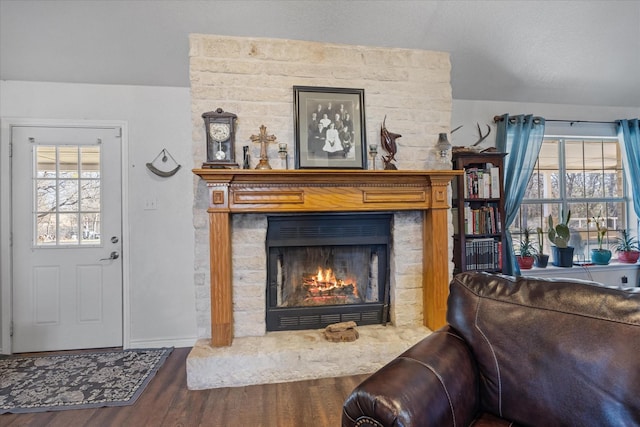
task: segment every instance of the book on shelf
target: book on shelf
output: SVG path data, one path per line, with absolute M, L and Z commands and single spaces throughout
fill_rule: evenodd
M 492 164 L 490 163 L 486 163 L 483 168 L 471 167 L 465 169 L 464 192 L 464 199 L 475 199 L 500 198 L 500 169 Z
M 493 238 L 481 238 L 479 239 L 470 239 L 465 242 L 465 262 L 467 270 L 501 270 L 502 266 L 502 242 Z
M 495 204 L 484 205 L 476 207 L 472 207 L 470 203 L 464 203 L 464 234 L 474 235 L 487 234 L 497 234 L 501 232 L 500 213 L 499 207 Z M 452 215 L 455 215 L 456 218 L 454 222 L 458 221 L 459 210 L 455 208 L 455 213 L 452 209 Z
M 501 198 L 500 189 L 500 172 L 499 168 L 492 165 L 493 164 L 487 164 L 491 166 L 489 169 L 490 181 L 490 198 Z

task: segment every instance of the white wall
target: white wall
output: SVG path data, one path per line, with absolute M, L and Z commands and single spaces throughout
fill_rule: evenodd
M 130 295 L 129 345 L 133 347 L 147 347 L 167 345 L 190 346 L 195 343 L 197 332 L 195 315 L 193 197 L 194 178 L 190 170 L 193 166 L 190 88 L 68 84 L 36 82 L 1 81 L 0 86 L 0 119 L 5 123 L 13 118 L 112 120 L 127 121 L 129 133 L 128 171 L 129 179 L 128 195 L 130 236 Z M 528 113 L 556 119 L 605 120 L 640 117 L 640 109 L 481 101 L 453 100 L 451 127 L 465 125 L 451 137 L 453 145 L 468 145 L 477 139 L 476 123 L 492 125 L 492 134 L 482 146 L 494 146 L 495 128 L 492 121 L 494 115 Z M 150 173 L 145 166 L 165 147 L 183 167 L 173 178 L 163 179 Z M 7 196 L 3 193 L 0 198 L 3 204 L 0 213 L 0 233 L 6 233 L 9 226 L 5 214 Z M 8 175 L 5 158 L 0 164 L 1 191 L 6 191 Z M 145 212 L 142 205 L 146 198 L 157 198 L 158 210 Z M 6 312 L 0 318 L 0 334 L 8 332 Z M 3 270 L 0 279 L 5 283 L 7 274 Z M 7 141 L 1 140 L 0 145 L 5 149 Z M 8 337 L 0 335 L 1 343 Z M 0 234 L 0 242 L 7 237 Z M 6 292 L 0 298 L 8 299 Z
M 128 204 L 129 242 L 123 242 L 129 249 L 129 289 L 130 323 L 125 326 L 125 347 L 192 346 L 196 340 L 194 266 L 193 190 L 194 176 L 191 171 L 193 167 L 190 102 L 189 88 L 74 84 L 35 82 L 3 81 L 0 85 L 0 117 L 5 127 L 13 118 L 87 120 L 109 120 L 126 121 L 128 130 L 128 160 L 127 169 L 129 184 L 125 192 Z M 174 177 L 161 178 L 151 173 L 145 165 L 153 160 L 164 147 L 182 167 Z M 143 210 L 146 199 L 156 199 L 157 210 Z M 8 229 L 6 213 L 7 207 L 3 205 L 1 217 L 4 232 Z M 8 330 L 6 313 L 3 313 L 0 330 L 4 335 Z M 9 178 L 6 166 L 0 173 L 3 182 Z M 4 272 L 0 277 L 5 281 L 7 276 Z M 2 140 L 0 145 L 4 146 L 9 142 Z M 7 185 L 3 183 L 2 188 L 6 192 Z M 8 200 L 3 193 L 2 202 Z M 1 236 L 0 241 L 5 241 L 6 236 Z

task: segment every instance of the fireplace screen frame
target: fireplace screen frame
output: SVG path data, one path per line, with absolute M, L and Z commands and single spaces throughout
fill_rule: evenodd
M 393 214 L 389 213 L 376 213 L 348 212 L 347 213 L 267 215 L 268 224 L 266 241 L 267 259 L 266 324 L 267 331 L 317 329 L 323 328 L 330 324 L 347 321 L 355 321 L 357 325 L 386 324 L 389 320 L 390 294 L 390 260 Z M 278 263 L 283 248 L 297 247 L 319 246 L 370 246 L 377 256 L 377 301 L 354 304 L 344 304 L 297 307 L 278 307 L 279 284 L 277 279 Z

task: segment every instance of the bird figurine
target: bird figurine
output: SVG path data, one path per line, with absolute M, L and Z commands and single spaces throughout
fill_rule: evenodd
M 397 148 L 396 139 L 401 137 L 402 135 L 390 132 L 386 128 L 386 115 L 385 115 L 381 129 L 381 145 L 388 154 L 387 156 L 381 156 L 383 161 L 385 170 L 397 170 L 397 167 L 391 162 L 395 162 L 395 156 L 397 152 Z

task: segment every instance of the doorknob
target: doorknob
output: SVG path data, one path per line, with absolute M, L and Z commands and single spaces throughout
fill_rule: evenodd
M 114 260 L 119 258 L 119 256 L 118 252 L 114 251 L 112 251 L 109 258 L 104 258 L 100 259 L 100 261 L 107 260 Z

